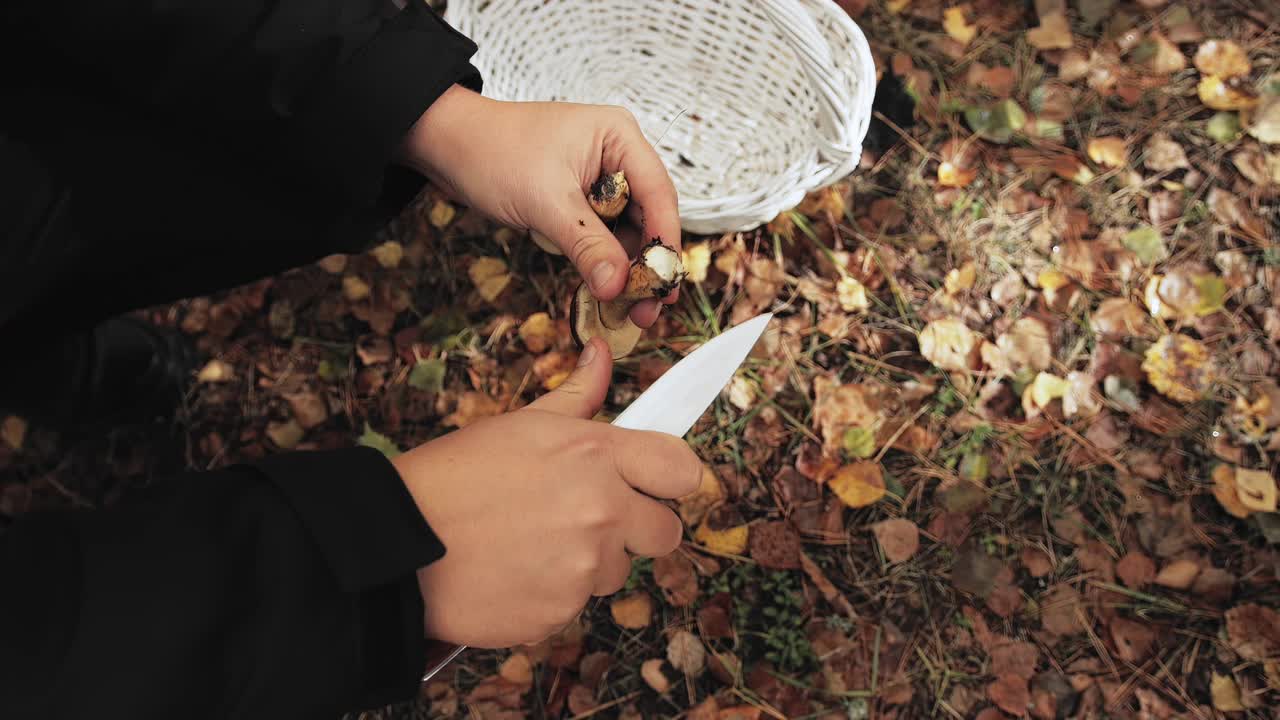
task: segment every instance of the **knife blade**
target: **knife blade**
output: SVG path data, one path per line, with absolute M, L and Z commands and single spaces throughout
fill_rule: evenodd
M 622 412 L 611 424 L 625 429 L 655 431 L 682 437 L 689 431 L 733 377 L 761 336 L 772 318 L 772 313 L 765 313 L 720 334 L 684 357 L 659 378 Z M 428 661 L 430 668 L 421 679 L 426 682 L 456 658 L 467 647 L 431 641 L 428 646 Z

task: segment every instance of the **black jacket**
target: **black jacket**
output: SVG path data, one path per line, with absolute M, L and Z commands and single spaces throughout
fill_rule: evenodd
M 312 257 L 358 245 L 412 197 L 423 180 L 390 166 L 398 142 L 416 118 L 453 82 L 478 88 L 481 80 L 469 60 L 476 48 L 416 0 L 401 13 L 366 0 L 8 0 L 0 5 L 0 199 L 0 338 L 7 340 L 30 328 L 87 326 L 104 314 L 218 289 L 298 265 L 297 242 L 313 243 Z M 445 549 L 422 518 L 391 464 L 376 450 L 355 448 L 331 452 L 283 454 L 251 465 L 168 478 L 143 495 L 109 510 L 24 516 L 0 536 L 0 718 L 322 718 L 412 698 L 425 666 L 421 599 L 413 571 L 439 558 Z M 202 243 L 233 250 L 201 255 L 200 268 L 183 267 Z M 122 255 L 145 284 L 120 278 Z

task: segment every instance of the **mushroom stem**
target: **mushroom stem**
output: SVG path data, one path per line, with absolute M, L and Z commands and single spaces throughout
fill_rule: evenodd
M 599 302 L 585 284 L 580 284 L 575 293 L 571 313 L 571 327 L 574 339 L 582 347 L 593 337 L 603 336 L 611 348 L 615 359 L 625 356 L 633 349 L 643 331 L 630 320 L 630 312 L 637 303 L 648 298 L 660 299 L 670 294 L 684 278 L 685 274 L 679 253 L 654 239 L 639 254 L 630 267 L 627 284 L 622 292 L 610 302 Z

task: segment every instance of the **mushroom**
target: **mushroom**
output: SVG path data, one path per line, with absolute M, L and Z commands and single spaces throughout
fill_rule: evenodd
M 594 337 L 604 337 L 615 360 L 625 356 L 634 348 L 643 332 L 630 318 L 630 312 L 637 303 L 648 298 L 660 299 L 667 296 L 678 286 L 685 276 L 680 254 L 656 238 L 643 248 L 631 265 L 626 286 L 620 294 L 611 301 L 601 302 L 594 297 L 586 283 L 580 283 L 574 294 L 570 315 L 570 324 L 574 341 L 582 348 Z
M 609 222 L 620 216 L 629 200 L 630 194 L 629 185 L 622 170 L 614 173 L 602 175 L 591 187 L 588 194 L 588 204 L 602 221 Z M 544 235 L 536 230 L 530 230 L 531 238 L 538 247 L 551 255 L 563 255 L 562 251 Z

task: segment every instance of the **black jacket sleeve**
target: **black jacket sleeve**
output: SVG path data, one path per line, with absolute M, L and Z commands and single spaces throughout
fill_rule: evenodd
M 395 162 L 402 137 L 427 108 L 453 83 L 479 89 L 482 81 L 470 60 L 477 48 L 419 0 L 398 11 L 384 0 L 8 0 L 0 6 L 0 138 L 32 150 L 47 182 L 14 183 L 0 205 L 27 194 L 36 207 L 10 226 L 5 242 L 24 247 L 32 261 L 2 278 L 10 282 L 0 290 L 0 327 L 23 313 L 24 306 L 66 304 L 65 298 L 99 297 L 115 312 L 212 292 L 314 261 L 329 253 L 359 251 L 420 191 L 425 179 Z M 121 272 L 148 280 L 143 284 L 119 282 Z M 41 254 L 40 244 L 59 246 Z
M 337 717 L 341 712 L 379 706 L 413 697 L 425 667 L 421 597 L 413 571 L 441 557 L 445 549 L 422 518 L 392 465 L 376 450 L 360 447 L 346 450 L 282 455 L 248 466 L 169 478 L 128 503 L 110 510 L 26 516 L 0 538 L 0 718 L 296 718 Z

